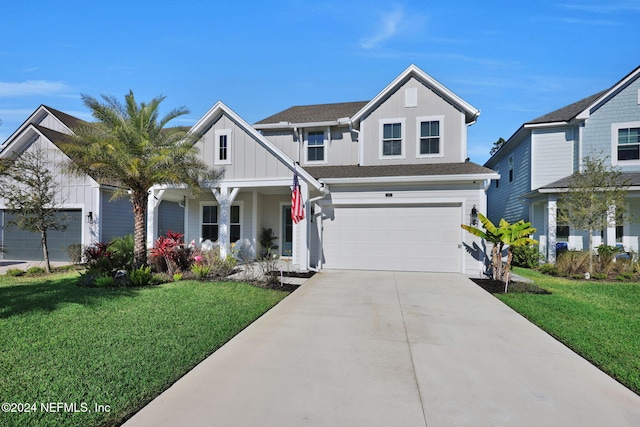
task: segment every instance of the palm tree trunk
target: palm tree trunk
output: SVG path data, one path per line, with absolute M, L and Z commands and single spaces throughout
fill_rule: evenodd
M 147 194 L 146 191 L 134 191 L 131 195 L 131 199 L 133 207 L 134 217 L 134 252 L 133 267 L 137 269 L 147 264 L 146 231 Z
M 42 245 L 45 264 L 45 269 L 47 274 L 51 273 L 51 269 L 48 250 L 47 241 L 47 235 L 46 231 L 42 231 L 41 234 L 41 241 Z

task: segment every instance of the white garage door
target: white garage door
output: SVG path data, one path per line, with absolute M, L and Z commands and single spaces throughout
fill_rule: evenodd
M 328 216 L 323 222 L 323 251 L 325 268 L 449 272 L 461 272 L 461 206 L 412 206 L 386 205 L 384 206 L 341 206 L 327 207 L 323 210 Z

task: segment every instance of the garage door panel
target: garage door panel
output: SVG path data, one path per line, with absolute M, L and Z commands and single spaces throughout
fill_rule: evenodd
M 330 268 L 460 272 L 462 254 L 459 246 L 461 237 L 460 229 L 461 213 L 461 206 L 388 206 L 335 206 L 330 219 L 324 220 L 323 245 L 325 267 Z

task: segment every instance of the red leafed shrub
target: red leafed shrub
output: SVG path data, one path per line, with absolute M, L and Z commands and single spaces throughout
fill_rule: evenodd
M 171 275 L 179 271 L 188 271 L 193 261 L 191 258 L 192 249 L 183 242 L 184 234 L 168 230 L 165 236 L 160 236 L 156 241 L 153 248 L 150 252 L 151 256 L 164 258 L 167 268 L 167 273 Z

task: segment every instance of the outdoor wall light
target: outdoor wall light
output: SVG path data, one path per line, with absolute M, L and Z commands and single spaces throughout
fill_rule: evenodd
M 478 212 L 476 207 L 475 204 L 474 204 L 471 210 L 471 224 L 472 226 L 476 226 L 478 223 Z
M 89 211 L 86 216 L 88 225 L 89 224 L 93 224 L 93 212 L 91 211 Z

